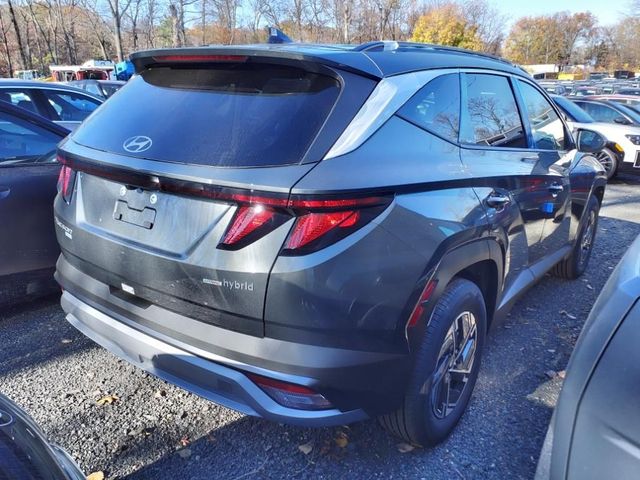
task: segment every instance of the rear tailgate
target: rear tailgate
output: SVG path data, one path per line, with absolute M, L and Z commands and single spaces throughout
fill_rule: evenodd
M 60 147 L 61 160 L 76 172 L 74 193 L 68 204 L 57 197 L 56 206 L 57 221 L 72 231 L 71 235 L 59 224 L 58 237 L 67 261 L 111 287 L 111 293 L 141 304 L 155 304 L 205 322 L 256 335 L 263 335 L 263 313 L 268 277 L 293 221 L 280 206 L 285 206 L 292 186 L 320 159 L 367 97 L 376 82 L 347 72 L 332 71 L 316 64 L 316 73 L 297 66 L 225 60 L 225 62 L 167 64 L 144 69 L 104 105 Z

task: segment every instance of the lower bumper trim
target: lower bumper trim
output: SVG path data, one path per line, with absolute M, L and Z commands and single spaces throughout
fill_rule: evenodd
M 61 303 L 68 322 L 92 340 L 123 359 L 160 378 L 216 403 L 248 415 L 257 416 L 284 423 L 305 426 L 327 426 L 340 425 L 366 419 L 368 415 L 361 409 L 344 412 L 336 409 L 309 411 L 288 408 L 280 405 L 272 399 L 240 371 L 200 357 L 159 340 L 129 326 L 101 312 L 66 291 L 62 295 Z

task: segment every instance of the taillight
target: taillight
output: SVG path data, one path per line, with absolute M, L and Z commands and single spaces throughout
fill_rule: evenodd
M 266 393 L 279 404 L 289 408 L 308 410 L 320 410 L 332 408 L 332 404 L 321 394 L 307 387 L 299 385 L 281 381 L 255 374 L 248 373 L 247 376 Z
M 273 230 L 287 221 L 288 217 L 272 208 L 260 204 L 255 205 L 242 205 L 238 207 L 234 216 L 223 238 L 218 247 L 230 250 L 237 250 L 257 240 Z
M 302 197 L 296 197 L 288 200 L 276 197 L 254 196 L 243 194 L 233 194 L 227 199 L 240 204 L 218 248 L 237 250 L 257 240 L 292 218 L 296 219 L 282 249 L 282 255 L 298 255 L 313 252 L 330 245 L 359 229 L 382 212 L 390 202 L 390 197 L 371 197 L 340 199 L 322 199 Z
M 430 280 L 425 286 L 412 312 L 406 327 L 409 328 L 414 327 L 422 316 L 424 312 L 426 303 L 427 303 L 433 294 L 437 285 L 437 280 Z
M 60 171 L 57 185 L 57 189 L 66 203 L 70 202 L 74 186 L 75 180 L 75 171 L 69 167 L 65 165 L 63 165 Z

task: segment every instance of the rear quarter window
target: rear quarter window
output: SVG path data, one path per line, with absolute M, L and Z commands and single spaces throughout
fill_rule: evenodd
M 340 90 L 338 81 L 328 76 L 289 67 L 254 63 L 241 64 L 222 64 L 208 68 L 151 68 L 134 77 L 90 119 L 74 133 L 73 139 L 80 144 L 101 150 L 161 161 L 214 166 L 234 167 L 274 166 L 300 163 L 304 155 L 335 104 Z M 153 145 L 143 152 L 131 153 L 123 148 L 125 141 L 135 136 L 145 136 L 151 139 Z
M 460 93 L 459 74 L 445 74 L 431 81 L 414 95 L 396 114 L 400 117 L 428 131 L 454 143 L 458 142 L 460 115 Z

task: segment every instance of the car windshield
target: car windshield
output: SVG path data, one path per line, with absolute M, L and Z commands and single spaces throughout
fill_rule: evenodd
M 107 98 L 111 96 L 118 90 L 122 87 L 122 84 L 114 83 L 102 83 L 101 86 L 104 93 Z
M 631 108 L 630 108 L 626 105 L 616 103 L 616 106 L 618 110 L 632 119 L 634 123 L 640 124 L 640 114 L 636 113 L 638 112 Z
M 593 123 L 594 119 L 586 112 L 574 103 L 567 99 L 563 97 L 558 96 L 554 96 L 553 99 L 555 102 L 563 111 L 569 118 L 569 120 L 580 123 Z

